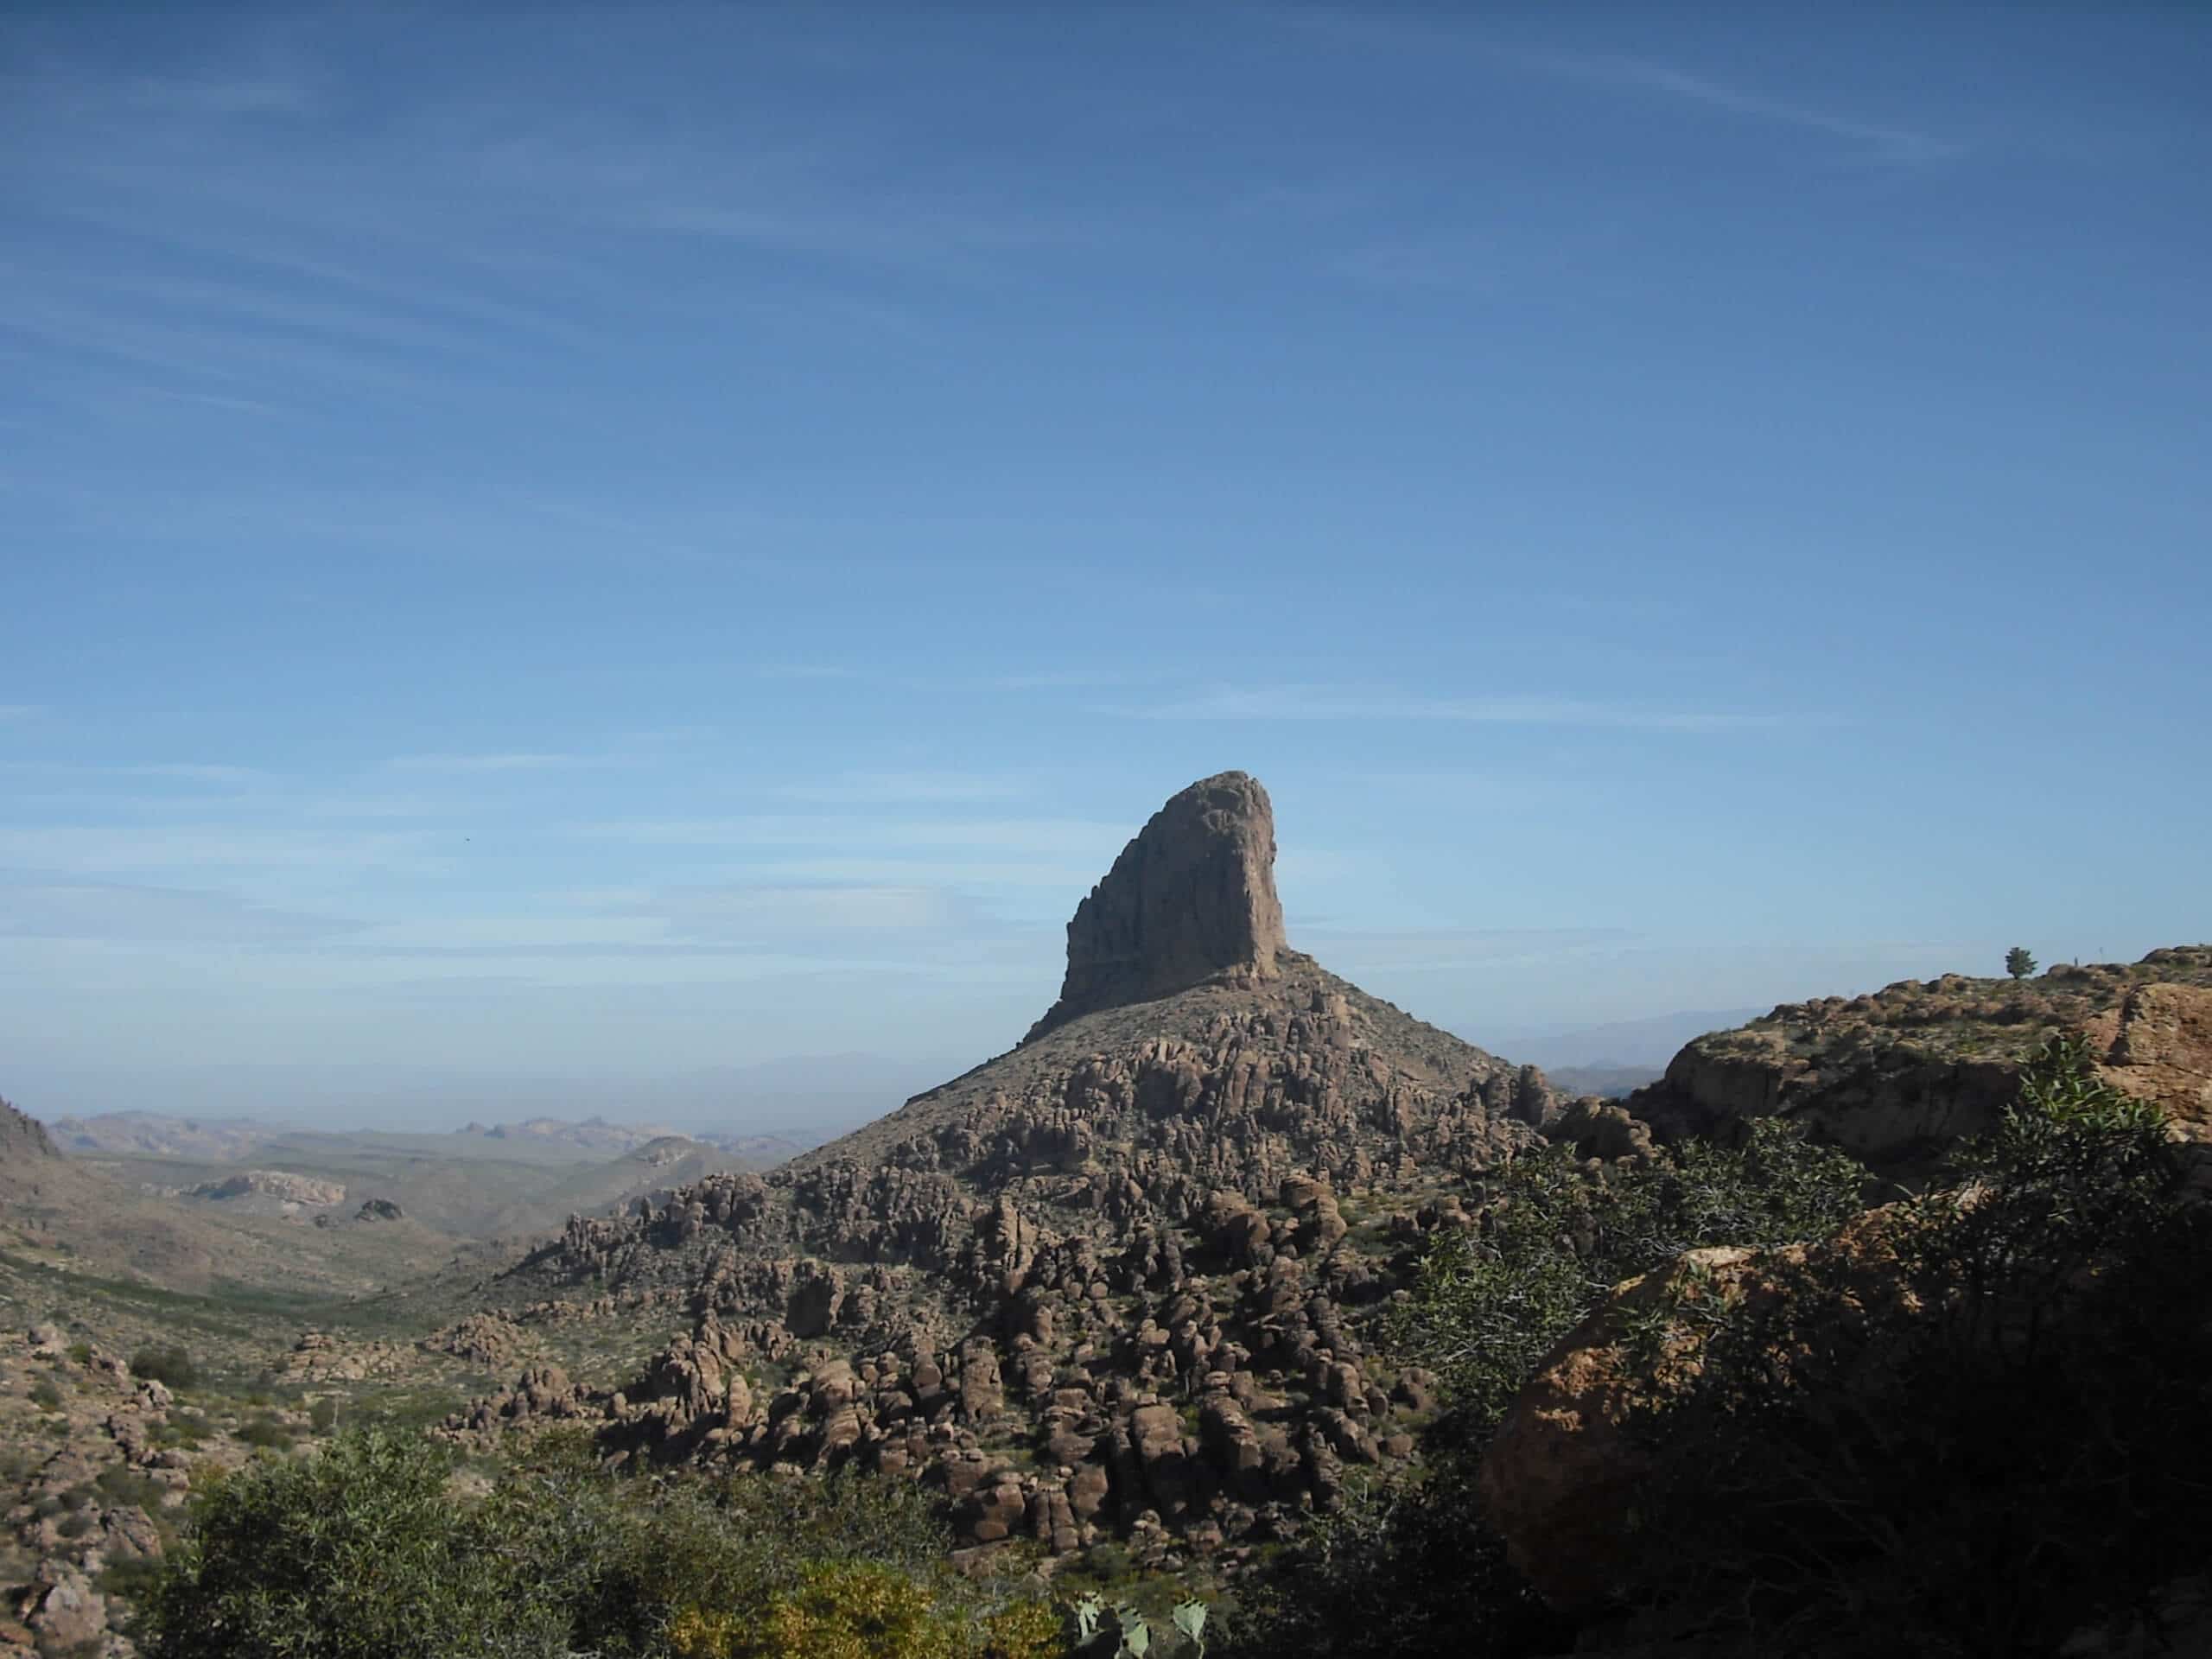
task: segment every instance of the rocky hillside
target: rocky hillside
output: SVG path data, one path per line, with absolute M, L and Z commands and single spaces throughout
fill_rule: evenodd
M 1677 1053 L 1662 1081 L 1631 1095 L 1623 1104 L 1663 1140 L 1727 1134 L 1748 1118 L 1772 1114 L 1795 1119 L 1881 1171 L 1912 1177 L 1947 1147 L 1986 1129 L 2017 1091 L 2019 1063 L 2055 1032 L 2085 1032 L 2102 1055 L 2107 1077 L 2130 1093 L 2158 1102 L 2187 1139 L 2212 1139 L 2212 944 L 2156 950 L 2134 964 L 2061 965 L 2024 981 L 1947 975 L 1930 982 L 1903 981 L 1871 995 L 1783 1005 L 1748 1025 L 1699 1037 Z
M 1509 1065 L 1359 991 L 1287 945 L 1273 879 L 1273 810 L 1255 779 L 1228 772 L 1179 793 L 1144 828 L 1076 913 L 1061 996 L 1018 1047 L 769 1175 L 717 1174 L 615 1219 L 579 1219 L 509 1276 L 513 1296 L 661 1297 L 688 1308 L 696 1325 L 621 1393 L 588 1390 L 542 1370 L 454 1426 L 479 1434 L 539 1415 L 595 1419 L 610 1445 L 638 1454 L 818 1468 L 849 1460 L 944 1484 L 975 1544 L 1027 1535 L 1062 1554 L 1117 1531 L 1154 1549 L 1281 1535 L 1300 1510 L 1333 1502 L 1346 1465 L 1407 1456 L 1431 1382 L 1377 1359 L 1367 1331 L 1424 1230 L 1465 1219 L 1451 1188 L 1561 1118 L 1567 1106 L 1536 1071 Z
M 58 1155 L 44 1125 L 3 1101 L 0 1101 L 0 1168 L 13 1176 L 23 1175 L 57 1159 Z
M 143 1111 L 103 1113 L 89 1116 L 61 1116 L 52 1120 L 51 1131 L 59 1146 L 71 1154 L 126 1154 L 149 1156 L 230 1160 L 242 1159 L 280 1131 L 281 1127 L 248 1119 L 204 1119 Z
M 0 1100 L 0 1248 L 22 1251 L 34 1259 L 67 1263 L 104 1272 L 190 1286 L 205 1283 L 217 1254 L 212 1236 L 189 1220 L 124 1192 L 60 1154 L 41 1122 Z

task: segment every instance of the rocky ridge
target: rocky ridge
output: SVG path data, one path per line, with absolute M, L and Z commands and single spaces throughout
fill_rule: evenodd
M 770 1174 L 720 1173 L 611 1219 L 579 1218 L 510 1275 L 513 1292 L 680 1293 L 694 1325 L 621 1391 L 590 1389 L 543 1365 L 449 1425 L 472 1436 L 541 1420 L 593 1422 L 612 1453 L 816 1471 L 848 1462 L 942 1484 L 974 1546 L 1028 1536 L 1058 1554 L 1117 1534 L 1154 1554 L 1281 1535 L 1300 1511 L 1334 1503 L 1347 1467 L 1408 1456 L 1433 1382 L 1379 1359 L 1366 1332 L 1425 1230 L 1466 1223 L 1452 1187 L 1570 1114 L 1538 1071 L 1510 1065 L 1357 990 L 1285 944 L 1272 877 L 1273 813 L 1257 782 L 1233 772 L 1192 785 L 1153 818 L 1077 913 L 1061 999 L 1017 1048 Z
M 2212 1141 L 2212 944 L 2157 949 L 2134 964 L 2059 965 L 2023 981 L 1947 975 L 1929 982 L 1905 980 L 1869 995 L 1781 1005 L 1759 1020 L 1695 1039 L 1676 1055 L 1662 1081 L 1630 1095 L 1620 1105 L 1664 1142 L 1697 1135 L 1732 1135 L 1749 1118 L 1774 1115 L 1795 1120 L 1878 1170 L 1910 1179 L 1923 1174 L 1949 1146 L 1986 1130 L 2017 1092 L 2019 1064 L 2052 1033 L 2082 1032 L 2095 1045 L 2109 1081 L 2164 1107 L 2181 1138 Z

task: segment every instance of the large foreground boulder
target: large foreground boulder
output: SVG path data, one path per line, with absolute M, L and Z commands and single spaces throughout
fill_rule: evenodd
M 1647 1585 L 1665 1544 L 1644 1526 L 1662 1452 L 1658 1427 L 1703 1375 L 1707 1338 L 1719 1322 L 1762 1312 L 1810 1279 L 1842 1287 L 1859 1317 L 1875 1319 L 1917 1312 L 1918 1303 L 1897 1260 L 1893 1236 L 1904 1206 L 1866 1211 L 1827 1243 L 1768 1250 L 1711 1247 L 1688 1251 L 1667 1266 L 1617 1286 L 1608 1300 L 1555 1344 L 1516 1399 L 1483 1460 L 1479 1483 L 1488 1518 L 1507 1543 L 1510 1558 L 1549 1605 L 1569 1615 L 1586 1616 Z

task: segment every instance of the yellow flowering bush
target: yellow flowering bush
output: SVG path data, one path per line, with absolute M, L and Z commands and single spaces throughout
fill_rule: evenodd
M 819 1563 L 806 1568 L 797 1586 L 772 1596 L 758 1609 L 742 1612 L 692 1610 L 680 1615 L 670 1628 L 671 1643 L 685 1659 L 1056 1659 L 1065 1652 L 1058 1617 L 1040 1603 L 1017 1604 L 977 1619 L 943 1604 L 927 1582 L 897 1568 L 865 1562 Z

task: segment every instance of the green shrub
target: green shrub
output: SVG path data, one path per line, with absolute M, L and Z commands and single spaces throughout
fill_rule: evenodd
M 563 1620 L 531 1590 L 537 1563 L 518 1560 L 482 1531 L 449 1492 L 450 1459 L 426 1441 L 373 1433 L 342 1436 L 314 1459 L 256 1463 L 220 1482 L 198 1502 L 187 1537 L 146 1599 L 143 1649 L 154 1659 L 548 1659 L 562 1652 Z
M 283 1449 L 290 1446 L 296 1438 L 296 1433 L 289 1426 L 267 1414 L 257 1414 L 240 1424 L 234 1437 L 243 1444 L 267 1449 Z
M 540 1560 L 563 1562 L 557 1594 L 570 1611 L 573 1646 L 614 1659 L 664 1653 L 671 1624 L 686 1611 L 739 1619 L 798 1585 L 810 1567 L 869 1561 L 932 1584 L 955 1605 L 974 1611 L 988 1600 L 944 1573 L 953 1539 L 932 1499 L 912 1483 L 842 1473 L 825 1480 L 790 1480 L 743 1474 L 717 1480 L 688 1473 L 619 1478 L 599 1469 L 587 1436 L 549 1438 L 492 1493 L 493 1527 L 518 1551 Z
M 1485 1437 L 1549 1347 L 1605 1299 L 1613 1286 L 1704 1245 L 1784 1245 L 1827 1236 L 1859 1211 L 1870 1178 L 1864 1167 L 1840 1152 L 1814 1145 L 1794 1126 L 1772 1118 L 1756 1120 L 1740 1148 L 1693 1141 L 1665 1160 L 1645 1168 L 1618 1166 L 1595 1179 L 1563 1147 L 1522 1155 L 1487 1181 L 1477 1209 L 1478 1231 L 1445 1233 L 1421 1262 L 1410 1302 L 1395 1321 L 1393 1346 L 1443 1375 L 1459 1421 L 1449 1433 L 1461 1439 Z
M 42 1378 L 29 1389 L 29 1398 L 43 1411 L 60 1412 L 63 1405 L 63 1396 L 55 1383 L 50 1379 Z
M 134 1377 L 160 1382 L 173 1389 L 182 1389 L 196 1387 L 200 1379 L 194 1363 L 188 1350 L 177 1344 L 161 1348 L 147 1348 L 132 1354 L 128 1366 Z
M 134 1505 L 151 1510 L 157 1510 L 168 1488 L 151 1476 L 119 1463 L 103 1469 L 94 1480 L 98 1491 L 110 1505 Z
M 137 1602 L 148 1595 L 162 1576 L 162 1567 L 159 1558 L 125 1556 L 113 1560 L 105 1566 L 96 1580 L 97 1587 L 105 1593 Z

